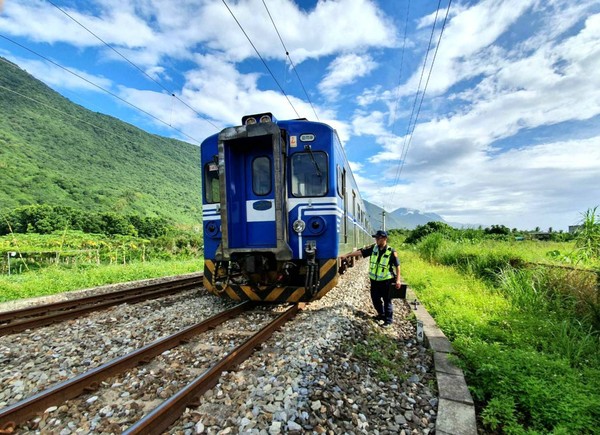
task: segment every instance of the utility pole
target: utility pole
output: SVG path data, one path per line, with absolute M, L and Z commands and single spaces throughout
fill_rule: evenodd
M 386 214 L 385 210 L 382 210 L 382 218 L 383 228 L 382 228 L 385 232 L 386 228 L 386 223 L 385 218 Z

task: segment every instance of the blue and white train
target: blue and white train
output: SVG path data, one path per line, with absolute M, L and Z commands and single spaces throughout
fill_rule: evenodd
M 302 119 L 278 121 L 269 113 L 243 116 L 242 125 L 228 128 L 206 139 L 201 146 L 204 247 L 204 284 L 213 293 L 236 300 L 250 300 L 260 302 L 306 302 L 320 298 L 336 285 L 339 277 L 340 256 L 373 241 L 367 213 L 337 134 L 329 125 Z

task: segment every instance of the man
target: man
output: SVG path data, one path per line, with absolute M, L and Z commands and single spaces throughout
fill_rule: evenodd
M 388 235 L 386 231 L 378 230 L 374 236 L 376 244 L 368 248 L 360 249 L 345 256 L 346 257 L 370 257 L 369 270 L 371 299 L 377 314 L 374 320 L 383 321 L 383 327 L 387 327 L 392 324 L 393 316 L 393 309 L 392 300 L 390 296 L 390 288 L 393 282 L 396 288 L 400 288 L 401 283 L 400 276 L 399 259 L 396 251 L 387 245 L 387 239 Z

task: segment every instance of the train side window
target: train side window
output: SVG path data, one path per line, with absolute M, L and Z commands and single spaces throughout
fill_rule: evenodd
M 328 171 L 327 156 L 325 152 L 302 152 L 293 154 L 291 158 L 291 187 L 292 195 L 298 197 L 302 197 L 323 196 L 327 194 L 328 187 Z
M 209 203 L 220 203 L 219 179 L 219 175 L 218 166 L 215 162 L 210 162 L 205 165 L 204 176 L 204 187 L 206 202 Z
M 254 194 L 258 196 L 263 196 L 269 194 L 272 189 L 272 177 L 271 162 L 269 158 L 265 156 L 257 157 L 252 161 L 252 186 Z
M 339 196 L 343 198 L 343 182 L 344 184 L 343 173 L 342 168 L 338 165 L 337 166 L 337 191 Z

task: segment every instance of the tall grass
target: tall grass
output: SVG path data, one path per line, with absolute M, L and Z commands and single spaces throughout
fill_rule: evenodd
M 479 406 L 479 417 L 485 432 L 508 433 L 522 433 L 587 434 L 596 433 L 600 416 L 600 336 L 591 316 L 582 314 L 584 305 L 573 289 L 581 289 L 586 280 L 590 282 L 582 294 L 593 294 L 595 287 L 588 274 L 546 267 L 520 270 L 513 268 L 535 259 L 531 253 L 526 256 L 508 242 L 458 243 L 437 239 L 423 241 L 416 251 L 401 251 L 402 274 L 458 350 L 469 387 Z M 543 248 L 539 250 L 537 258 L 544 258 Z M 547 246 L 553 251 L 557 246 Z

